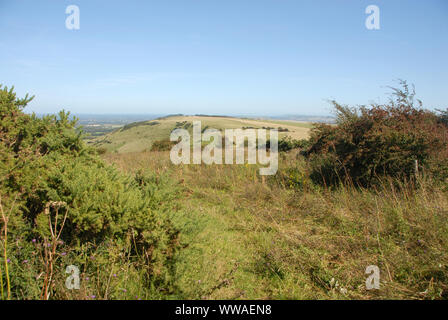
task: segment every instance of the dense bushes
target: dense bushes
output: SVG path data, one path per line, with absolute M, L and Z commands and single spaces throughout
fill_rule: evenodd
M 401 179 L 409 179 L 415 172 L 415 159 L 424 172 L 440 180 L 445 180 L 448 176 L 448 129 L 435 113 L 422 109 L 420 100 L 415 103 L 414 98 L 415 94 L 414 90 L 410 90 L 406 82 L 402 82 L 402 89 L 393 89 L 393 93 L 389 103 L 384 105 L 374 104 L 369 107 L 365 106 L 354 108 L 343 106 L 333 101 L 337 114 L 337 126 L 322 124 L 317 126 L 313 129 L 310 140 L 311 147 L 306 151 L 313 167 L 312 174 L 313 180 L 319 183 L 329 185 L 345 182 L 349 180 L 358 185 L 368 186 L 382 176 L 392 176 Z
M 156 121 L 138 121 L 140 122 L 135 122 L 128 124 L 124 125 L 120 130 L 121 131 L 125 131 L 130 129 L 133 128 L 141 126 L 152 126 L 160 124 L 160 122 Z
M 58 117 L 48 116 L 41 118 L 24 114 L 22 110 L 31 99 L 17 99 L 12 89 L 0 88 L 0 198 L 4 214 L 0 226 L 3 231 L 7 230 L 7 237 L 1 237 L 2 247 L 6 246 L 8 258 L 4 256 L 0 260 L 2 266 L 7 258 L 12 262 L 7 274 L 6 267 L 1 269 L 2 290 L 6 288 L 8 272 L 13 285 L 8 291 L 12 298 L 23 297 L 23 292 L 29 292 L 28 288 L 35 288 L 25 298 L 47 298 L 37 288 L 45 288 L 45 282 L 55 276 L 47 274 L 50 265 L 63 275 L 65 266 L 56 264 L 60 245 L 52 254 L 46 248 L 56 240 L 64 244 L 65 253 L 74 252 L 78 255 L 101 256 L 106 263 L 102 267 L 112 269 L 126 263 L 145 266 L 134 270 L 146 271 L 139 276 L 140 291 L 146 295 L 169 291 L 170 283 L 171 261 L 178 247 L 177 232 L 171 223 L 169 208 L 164 202 L 174 195 L 175 189 L 171 188 L 168 181 L 158 181 L 150 175 L 141 173 L 134 177 L 126 176 L 106 164 L 96 156 L 96 152 L 83 143 L 81 133 L 75 130 L 75 120 L 69 120 L 69 113 L 61 112 Z M 59 229 L 63 228 L 60 236 L 56 239 L 49 228 L 49 224 L 57 225 Z M 49 286 L 50 297 L 60 296 L 56 286 Z M 88 263 L 78 261 L 78 267 L 85 272 L 89 272 Z M 121 258 L 110 261 L 110 252 L 115 252 Z M 27 268 L 18 267 L 21 259 L 26 262 Z M 55 216 L 57 210 L 61 210 L 58 223 Z M 35 278 L 42 272 L 46 277 Z M 66 213 L 66 220 L 63 224 L 62 218 Z M 73 255 L 72 260 L 79 260 Z
M 294 149 L 306 149 L 309 145 L 309 141 L 305 139 L 298 140 L 294 139 L 292 139 L 289 135 L 278 140 L 278 151 L 281 152 L 286 152 L 290 151 Z M 266 148 L 269 149 L 270 147 L 270 141 L 269 139 L 266 143 Z
M 170 151 L 171 149 L 176 143 L 169 140 L 156 140 L 158 141 L 154 141 L 151 147 L 150 151 Z

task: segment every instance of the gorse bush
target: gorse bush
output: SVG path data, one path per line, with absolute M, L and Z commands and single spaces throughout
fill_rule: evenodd
M 422 109 L 422 104 L 419 100 L 415 100 L 415 91 L 410 89 L 406 82 L 401 81 L 402 88 L 398 89 L 394 88 L 389 103 L 381 105 L 377 104 L 355 108 L 344 106 L 332 101 L 336 110 L 337 120 L 336 126 L 324 124 L 317 125 L 312 131 L 309 148 L 306 153 L 311 160 L 313 168 L 312 176 L 313 180 L 321 184 L 332 185 L 344 182 L 350 181 L 357 185 L 368 186 L 382 176 L 390 176 L 402 179 L 408 179 L 415 174 L 415 160 L 426 175 L 431 175 L 440 180 L 446 180 L 448 176 L 448 128 L 442 122 L 444 117 L 438 117 L 435 113 Z
M 131 264 L 132 268 L 139 271 L 140 294 L 158 296 L 171 290 L 170 277 L 172 260 L 178 248 L 178 232 L 170 221 L 170 208 L 163 202 L 174 196 L 176 190 L 169 186 L 169 182 L 141 172 L 133 177 L 122 174 L 98 158 L 95 151 L 84 144 L 81 133 L 75 129 L 76 119 L 70 120 L 70 114 L 63 111 L 57 116 L 46 116 L 42 118 L 22 113 L 31 98 L 18 99 L 12 89 L 0 88 L 0 198 L 5 214 L 1 226 L 2 230 L 7 230 L 6 238 L 2 236 L 2 242 L 12 263 L 9 272 L 14 284 L 8 291 L 11 298 L 25 297 L 30 298 L 61 296 L 62 292 L 56 292 L 58 287 L 52 284 L 46 296 L 37 296 L 43 278 L 37 275 L 47 272 L 49 264 L 54 264 L 57 254 L 42 251 L 53 242 L 49 222 L 56 224 L 54 214 L 55 208 L 50 208 L 49 204 L 60 203 L 59 229 L 62 227 L 62 216 L 67 214 L 60 236 L 57 240 L 64 244 L 66 252 L 75 252 L 79 255 L 101 256 L 105 262 L 104 267 L 109 266 Z M 1 278 L 5 291 L 7 280 L 6 268 L 2 268 Z M 112 251 L 122 258 L 111 261 L 109 256 Z M 81 270 L 88 271 L 88 264 L 79 261 Z M 25 260 L 28 268 L 16 268 Z M 137 269 L 134 264 L 145 266 Z M 62 268 L 58 274 L 65 274 Z M 6 258 L 2 257 L 2 266 Z

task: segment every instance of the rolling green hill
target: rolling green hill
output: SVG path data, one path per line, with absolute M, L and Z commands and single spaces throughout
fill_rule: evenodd
M 90 143 L 97 148 L 102 148 L 109 152 L 123 153 L 144 151 L 150 149 L 154 142 L 169 139 L 171 131 L 177 128 L 191 128 L 192 121 L 201 121 L 202 129 L 209 128 L 214 128 L 219 130 L 224 129 L 251 128 L 274 128 L 279 130 L 279 137 L 289 136 L 294 139 L 300 139 L 307 138 L 312 124 L 304 122 L 280 120 L 260 120 L 219 116 L 170 116 L 154 120 L 137 122 L 126 125 L 112 132 L 94 139 Z

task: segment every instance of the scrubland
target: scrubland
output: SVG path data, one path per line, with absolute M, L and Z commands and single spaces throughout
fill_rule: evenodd
M 315 124 L 302 140 L 283 139 L 276 175 L 259 176 L 259 165 L 173 165 L 168 152 L 140 145 L 140 141 L 124 141 L 129 146 L 137 146 L 138 152 L 88 146 L 68 113 L 40 118 L 22 112 L 31 98 L 17 98 L 12 88 L 0 88 L 0 299 L 336 299 L 448 299 L 448 111 L 432 112 L 414 102 L 414 93 L 404 81 L 401 89 L 395 89 L 389 103 L 351 108 L 333 102 L 338 120 L 334 125 Z M 380 271 L 380 289 L 366 289 L 366 266 L 377 265 Z M 79 272 L 79 289 L 71 289 L 67 266 L 75 266 Z M 138 129 L 143 124 L 137 123 L 123 128 L 124 132 Z M 154 141 L 167 140 L 169 129 Z

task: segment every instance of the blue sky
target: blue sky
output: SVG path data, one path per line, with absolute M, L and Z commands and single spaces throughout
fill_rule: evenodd
M 331 108 L 326 99 L 335 99 L 342 103 L 357 104 L 386 101 L 387 86 L 400 78 L 415 84 L 418 96 L 427 108 L 446 108 L 448 87 L 448 1 L 442 0 L 368 0 L 308 0 L 161 0 L 157 1 L 51 0 L 0 0 L 0 83 L 15 87 L 20 96 L 28 92 L 37 96 L 26 110 L 40 113 L 55 112 L 63 108 L 76 113 L 144 113 L 152 114 L 185 113 L 264 115 L 298 114 L 329 115 Z M 65 26 L 65 8 L 72 3 L 80 7 L 80 30 L 68 30 Z M 380 30 L 367 30 L 365 8 L 372 3 L 380 8 Z

